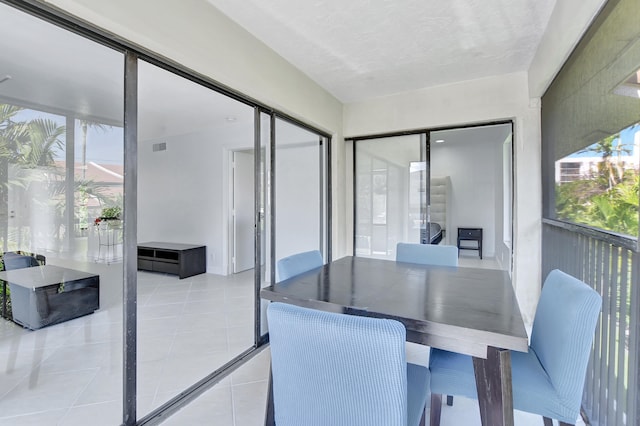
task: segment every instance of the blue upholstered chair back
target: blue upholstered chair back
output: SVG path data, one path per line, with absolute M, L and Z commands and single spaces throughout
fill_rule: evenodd
M 4 252 L 0 257 L 1 264 L 0 265 L 0 270 L 13 270 L 36 266 L 44 265 L 46 260 L 44 256 L 24 251 L 15 251 L 11 252 Z
M 277 264 L 278 281 L 283 281 L 297 275 L 322 266 L 323 264 L 323 259 L 321 254 L 317 249 L 312 251 L 304 252 L 289 256 L 279 260 Z
M 270 337 L 275 419 L 278 426 L 351 425 L 407 426 L 407 366 L 405 356 L 405 327 L 397 321 L 323 312 L 280 303 L 271 303 L 267 310 Z
M 580 280 L 559 270 L 554 270 L 549 273 L 544 283 L 534 319 L 530 346 L 537 356 L 561 398 L 575 407 L 577 413 L 579 409 L 588 360 L 596 326 L 601 308 L 602 300 L 599 294 Z
M 447 245 L 416 244 L 412 243 L 398 243 L 396 250 L 396 261 L 401 262 L 421 264 L 431 265 L 454 266 L 458 266 L 458 247 Z
M 24 255 L 20 255 L 13 253 L 8 252 L 4 254 L 3 261 L 4 259 L 4 268 L 6 271 L 36 266 L 40 265 L 38 261 L 35 257 Z

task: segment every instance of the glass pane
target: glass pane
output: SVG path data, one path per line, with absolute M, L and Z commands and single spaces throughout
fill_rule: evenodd
M 261 258 L 261 279 L 260 277 L 261 287 L 266 287 L 271 285 L 271 263 L 266 260 L 271 258 L 271 230 L 269 225 L 271 222 L 271 203 L 269 197 L 271 184 L 268 179 L 269 175 L 271 126 L 271 116 L 261 112 L 260 117 L 260 127 L 261 131 L 260 136 L 260 165 L 261 163 L 259 199 L 260 220 L 259 224 L 260 230 Z M 260 334 L 263 335 L 267 333 L 268 329 L 266 317 L 266 311 L 269 301 L 261 299 L 261 325 Z
M 420 135 L 407 136 L 359 141 L 355 143 L 356 155 L 356 188 L 355 192 L 356 206 L 356 227 L 355 252 L 356 256 L 373 257 L 387 259 L 395 259 L 396 243 L 401 242 L 419 242 L 425 221 L 424 212 L 426 187 L 424 181 L 426 174 L 426 165 L 421 160 Z
M 143 416 L 232 360 L 254 344 L 255 297 L 254 274 L 254 112 L 253 108 L 148 63 L 139 62 L 138 224 L 138 244 L 147 248 L 138 254 L 138 414 Z M 199 253 L 188 261 L 185 246 L 198 248 Z M 183 271 L 192 261 L 197 267 L 190 272 Z M 207 252 L 202 260 L 201 247 Z
M 0 369 L 0 381 L 5 391 L 0 401 L 0 423 L 82 425 L 90 418 L 98 419 L 105 424 L 120 424 L 122 417 L 122 223 L 118 215 L 106 222 L 95 222 L 109 206 L 116 214 L 122 207 L 123 182 L 123 54 L 116 52 L 0 3 L 0 49 L 3 53 L 0 99 L 0 234 L 4 263 L 3 301 L 3 317 L 0 321 L 0 350 L 5 361 Z
M 509 270 L 511 263 L 511 185 L 512 175 L 510 159 L 512 155 L 511 148 L 512 127 L 510 123 L 449 129 L 431 132 L 430 136 L 431 192 L 431 220 L 439 224 L 445 232 L 442 244 L 460 245 L 459 256 L 459 265 L 485 268 Z M 480 259 L 480 248 L 477 240 L 458 240 L 459 230 L 464 228 L 482 229 L 482 259 Z
M 321 186 L 324 161 L 322 154 L 319 135 L 311 132 L 282 120 L 276 119 L 276 162 L 275 166 L 276 246 L 275 260 L 297 253 L 312 250 L 324 250 L 323 228 L 323 196 Z
M 555 206 L 557 218 L 635 237 L 638 235 L 638 197 L 640 126 L 636 123 L 583 149 L 575 152 L 555 162 Z

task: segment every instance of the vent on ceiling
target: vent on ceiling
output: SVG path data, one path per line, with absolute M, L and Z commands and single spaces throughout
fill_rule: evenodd
M 153 144 L 153 152 L 164 151 L 167 149 L 166 144 L 165 142 L 161 143 L 157 143 Z

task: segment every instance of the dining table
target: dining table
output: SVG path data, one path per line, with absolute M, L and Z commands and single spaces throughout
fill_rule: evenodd
M 406 327 L 407 341 L 472 356 L 473 361 L 481 422 L 485 426 L 513 426 L 513 403 L 511 381 L 510 350 L 528 352 L 528 339 L 509 273 L 501 270 L 464 267 L 435 266 L 361 257 L 346 256 L 323 266 L 261 289 L 261 298 L 325 311 L 379 318 L 390 318 L 401 322 Z M 273 395 L 270 382 L 265 419 L 265 425 L 273 425 Z

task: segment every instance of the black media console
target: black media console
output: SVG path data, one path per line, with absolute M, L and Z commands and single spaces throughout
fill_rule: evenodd
M 148 242 L 138 244 L 138 270 L 142 270 L 175 274 L 181 279 L 206 272 L 206 246 L 199 245 L 159 242 Z

